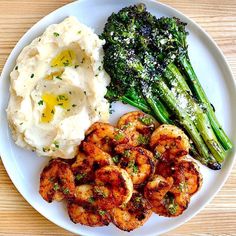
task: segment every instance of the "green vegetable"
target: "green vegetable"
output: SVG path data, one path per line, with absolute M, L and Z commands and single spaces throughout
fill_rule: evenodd
M 184 72 L 184 65 L 178 66 L 184 61 L 189 66 L 189 60 L 183 60 L 187 55 L 187 46 L 186 39 L 187 33 L 185 29 L 186 24 L 175 18 L 163 18 L 158 19 L 147 12 L 143 4 L 136 5 L 124 8 L 117 13 L 113 13 L 108 19 L 101 37 L 107 41 L 104 47 L 105 54 L 104 61 L 104 68 L 109 73 L 111 80 L 106 97 L 110 102 L 119 100 L 134 106 L 147 113 L 153 115 L 160 123 L 174 124 L 181 125 L 193 142 L 191 149 L 191 153 L 204 164 L 213 169 L 220 169 L 221 165 L 226 155 L 225 150 L 230 148 L 230 141 L 215 120 L 208 108 L 206 114 L 204 108 L 205 104 L 196 95 L 196 91 L 192 88 L 194 87 L 189 81 L 187 73 L 182 74 L 182 68 Z M 145 143 L 149 141 L 140 140 L 140 143 Z M 186 107 L 182 106 L 184 101 Z M 217 127 L 221 130 L 216 131 Z
M 81 173 L 76 175 L 76 180 L 79 181 L 83 179 L 86 175 L 86 173 Z

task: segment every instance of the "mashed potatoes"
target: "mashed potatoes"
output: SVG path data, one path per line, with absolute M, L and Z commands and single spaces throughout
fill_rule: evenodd
M 62 23 L 49 26 L 43 34 L 29 45 L 24 48 L 17 59 L 15 68 L 11 73 L 10 99 L 7 111 L 8 120 L 12 131 L 13 137 L 17 145 L 35 151 L 40 155 L 65 158 L 71 158 L 75 155 L 78 145 L 84 138 L 84 134 L 87 128 L 95 121 L 108 121 L 109 115 L 109 104 L 104 98 L 109 80 L 108 76 L 102 67 L 103 51 L 102 47 L 104 43 L 91 29 L 80 23 L 73 17 L 68 17 Z

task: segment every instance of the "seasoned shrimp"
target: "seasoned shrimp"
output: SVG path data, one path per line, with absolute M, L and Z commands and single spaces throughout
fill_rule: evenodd
M 192 160 L 188 158 L 188 160 L 185 156 L 184 159 L 176 160 L 170 159 L 164 155 L 159 161 L 156 166 L 156 171 L 155 173 L 160 175 L 166 178 L 170 176 L 172 176 L 174 180 L 174 184 L 173 184 L 171 192 L 176 193 L 178 193 L 187 192 L 190 196 L 197 192 L 200 188 L 202 183 L 202 175 L 200 174 L 198 165 Z
M 133 146 L 147 146 L 148 143 L 151 135 L 157 125 L 157 122 L 150 116 L 140 111 L 133 111 L 135 112 L 130 112 L 126 114 L 121 117 L 120 118 L 117 124 L 118 128 L 123 131 L 124 135 L 126 138 L 126 143 L 127 143 Z
M 122 156 L 119 162 L 118 166 L 126 170 L 127 172 L 130 176 L 132 180 L 135 189 L 136 188 L 143 186 L 154 173 L 155 171 L 155 163 L 154 158 L 152 152 L 148 151 L 148 150 L 141 147 L 136 147 L 130 146 L 126 144 L 122 144 L 115 147 L 115 149 L 116 153 L 123 155 Z
M 107 153 L 103 151 L 102 150 L 92 143 L 87 142 L 83 142 L 81 146 L 82 146 L 82 151 L 84 152 L 80 152 L 77 154 L 76 161 L 71 165 L 72 170 L 76 177 L 76 182 L 79 183 L 84 183 L 92 181 L 94 178 L 94 174 L 96 170 L 104 166 L 113 164 L 113 162 L 111 156 Z
M 133 230 L 141 226 L 148 220 L 152 213 L 151 207 L 147 200 L 143 197 L 141 193 L 139 193 L 136 191 L 134 191 L 131 199 L 125 206 L 113 208 L 110 212 L 112 220 L 112 221 L 116 226 L 122 230 L 128 231 L 128 232 Z
M 159 175 L 157 175 L 153 180 L 148 182 L 144 189 L 144 194 L 145 196 L 149 201 L 151 203 L 153 212 L 162 216 L 165 216 L 170 217 L 177 216 L 183 213 L 183 212 L 188 206 L 189 200 L 190 202 L 190 197 L 188 193 L 184 192 L 179 193 L 175 193 L 171 192 L 173 185 L 173 178 L 171 177 L 166 178 L 166 179 Z
M 76 223 L 80 223 L 82 225 L 86 225 L 92 227 L 94 227 L 108 225 L 110 221 L 109 217 L 105 211 L 87 207 L 86 205 L 84 206 L 71 202 L 69 202 L 67 207 L 69 216 L 72 222 Z
M 108 225 L 110 221 L 110 217 L 108 213 L 106 211 L 100 210 L 96 207 L 94 203 L 93 192 L 93 186 L 91 185 L 85 184 L 87 185 L 81 185 L 76 187 L 75 192 L 75 197 L 73 201 L 74 202 L 69 202 L 67 206 L 69 215 L 71 220 L 75 223 L 80 223 L 80 224 L 94 227 L 95 226 L 99 226 Z
M 108 166 L 106 166 L 96 171 L 95 176 L 95 185 L 93 190 L 96 203 L 98 207 L 104 210 L 113 209 L 111 208 L 117 207 L 128 202 L 132 196 L 133 188 L 132 180 L 126 171 L 116 166 L 112 165 Z
M 59 201 L 66 197 L 68 199 L 73 198 L 75 189 L 74 177 L 70 167 L 67 163 L 63 162 L 64 161 L 54 159 L 54 160 L 50 161 L 48 166 L 45 167 L 42 172 L 40 178 L 40 183 L 39 192 L 43 198 L 45 200 L 50 203 L 54 200 Z
M 197 192 L 200 188 L 202 184 L 202 176 L 200 172 L 199 171 L 199 167 L 194 161 L 187 159 L 185 159 L 178 162 L 178 166 L 177 167 L 179 172 L 183 173 L 184 177 L 184 181 L 183 182 L 179 182 L 179 186 L 178 187 L 182 192 L 185 191 L 191 196 Z
M 161 155 L 166 152 L 171 156 L 175 158 L 184 156 L 188 154 L 190 146 L 189 140 L 188 138 L 182 130 L 175 126 L 171 125 L 164 124 L 164 125 L 159 126 L 153 133 L 150 140 L 150 146 L 156 153 Z
M 115 128 L 111 125 L 107 123 L 97 122 L 96 121 L 86 132 L 86 141 L 94 144 L 105 152 L 109 153 L 110 154 L 112 153 L 112 149 L 114 141 L 115 133 Z
M 171 188 L 173 184 L 173 179 L 172 177 L 164 178 L 163 177 L 159 175 L 155 175 L 146 185 L 144 189 L 144 195 L 148 200 L 151 204 L 153 206 L 154 206 L 160 202 Z

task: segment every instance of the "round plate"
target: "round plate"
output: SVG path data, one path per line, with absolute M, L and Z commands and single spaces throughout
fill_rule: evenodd
M 49 204 L 42 199 L 38 192 L 39 180 L 40 172 L 49 159 L 36 156 L 35 154 L 17 147 L 12 140 L 10 131 L 8 127 L 5 110 L 8 104 L 9 92 L 9 75 L 15 64 L 15 60 L 24 46 L 28 44 L 36 37 L 43 33 L 47 26 L 54 23 L 58 23 L 68 16 L 73 15 L 77 17 L 79 21 L 95 29 L 95 33 L 101 33 L 107 18 L 112 12 L 116 12 L 126 6 L 141 2 L 134 0 L 95 0 L 91 1 L 87 0 L 82 0 L 67 5 L 53 12 L 41 20 L 28 31 L 20 40 L 10 55 L 3 70 L 0 82 L 1 89 L 0 110 L 0 118 L 1 122 L 0 131 L 0 149 L 2 160 L 9 175 L 15 186 L 28 202 L 39 212 L 51 221 L 60 226 L 74 233 L 85 235 L 132 235 L 158 235 L 168 231 L 184 223 L 192 217 L 209 202 L 225 182 L 233 165 L 234 155 L 235 149 L 229 153 L 223 166 L 221 171 L 212 171 L 201 165 L 201 171 L 203 175 L 203 185 L 200 191 L 192 197 L 190 205 L 183 215 L 176 218 L 168 218 L 160 217 L 154 214 L 152 216 L 144 226 L 132 232 L 128 233 L 121 231 L 111 224 L 107 227 L 100 227 L 92 228 L 72 223 L 69 218 L 66 209 L 66 204 L 62 203 L 53 203 Z M 222 53 L 212 40 L 199 26 L 179 12 L 168 6 L 152 1 L 142 0 L 147 6 L 147 8 L 150 12 L 158 17 L 163 16 L 175 16 L 188 23 L 187 29 L 190 34 L 188 38 L 190 58 L 202 84 L 210 100 L 215 106 L 217 115 L 226 132 L 232 140 L 236 141 L 236 127 L 234 124 L 234 117 L 236 117 L 236 106 L 233 104 L 236 100 L 236 86 L 231 72 Z M 111 117 L 111 122 L 115 123 L 118 117 L 134 108 L 117 103 L 113 106 L 115 111 Z

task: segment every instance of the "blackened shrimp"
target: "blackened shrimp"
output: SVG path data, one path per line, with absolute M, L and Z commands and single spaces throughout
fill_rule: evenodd
M 148 220 L 152 213 L 151 207 L 147 200 L 143 197 L 141 193 L 139 193 L 136 191 L 134 191 L 130 201 L 128 203 L 121 207 L 117 207 L 113 208 L 110 212 L 112 221 L 116 226 L 122 230 L 129 231 L 131 231 L 141 226 Z
M 54 200 L 60 201 L 64 198 L 68 199 L 73 198 L 75 189 L 74 177 L 71 169 L 69 165 L 61 160 L 56 160 L 56 159 L 49 162 L 48 166 L 45 167 L 41 173 L 40 182 L 39 192 L 45 201 L 50 202 Z
M 98 207 L 104 210 L 111 209 L 127 203 L 130 199 L 132 195 L 133 190 L 133 186 L 132 181 L 130 177 L 126 171 L 116 166 L 112 165 L 108 166 L 106 166 L 96 171 L 95 176 L 95 185 L 93 190 L 96 203 Z
M 188 206 L 189 200 L 190 202 L 190 197 L 188 193 L 186 192 L 180 192 L 176 193 L 171 191 L 173 186 L 173 182 L 174 182 L 172 177 L 164 178 L 161 176 L 157 175 L 152 181 L 149 181 L 145 187 L 144 192 L 145 197 L 148 199 L 152 206 L 153 213 L 154 212 L 162 216 L 172 217 L 177 216 L 183 213 L 183 212 Z
M 126 170 L 127 172 L 130 176 L 132 180 L 134 187 L 137 188 L 143 186 L 154 173 L 155 171 L 155 163 L 154 158 L 152 152 L 148 151 L 148 150 L 141 147 L 136 147 L 130 146 L 126 144 L 122 144 L 115 147 L 116 154 L 117 153 L 121 155 L 121 157 L 118 166 Z
M 199 166 L 192 160 L 185 158 L 185 159 L 178 162 L 178 167 L 177 167 L 180 173 L 181 172 L 184 176 L 184 181 L 179 183 L 179 185 L 178 187 L 182 192 L 185 191 L 191 196 L 197 192 L 201 187 L 202 183 L 202 176 L 199 170 Z
M 76 161 L 71 165 L 72 170 L 76 177 L 76 182 L 79 183 L 86 183 L 94 180 L 94 174 L 96 170 L 104 166 L 113 164 L 113 162 L 111 156 L 107 153 L 103 151 L 94 144 L 89 142 L 84 142 L 81 144 L 82 152 L 81 151 L 77 154 Z
M 96 121 L 86 132 L 86 141 L 94 144 L 105 152 L 111 154 L 115 136 L 115 128 L 111 125 L 107 123 L 97 122 Z
M 120 118 L 117 124 L 117 127 L 123 132 L 125 137 L 126 137 L 126 143 L 131 145 L 134 146 L 147 146 L 151 135 L 157 125 L 157 122 L 150 116 L 140 111 L 133 111 L 135 112 L 130 112 L 126 114 L 121 117 Z
M 189 140 L 188 138 L 182 130 L 175 126 L 165 124 L 160 126 L 155 130 L 151 136 L 150 142 L 150 146 L 156 153 L 161 155 L 165 153 L 167 153 L 172 157 L 176 158 L 184 156 L 188 154 L 190 146 Z
M 76 187 L 74 200 L 69 202 L 67 206 L 70 219 L 75 223 L 79 223 L 83 225 L 91 226 L 91 227 L 108 225 L 110 221 L 110 217 L 108 213 L 106 211 L 98 209 L 94 203 L 93 192 L 93 186 L 91 185 L 85 184 L 87 185 L 81 185 Z

